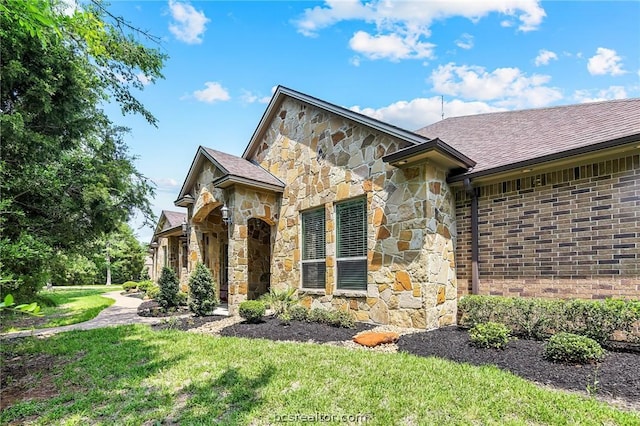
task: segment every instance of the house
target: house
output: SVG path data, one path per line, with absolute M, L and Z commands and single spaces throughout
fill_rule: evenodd
M 359 321 L 429 329 L 455 323 L 458 296 L 470 293 L 555 297 L 640 297 L 640 184 L 640 99 L 450 118 L 413 133 L 302 93 L 279 86 L 241 157 L 199 146 L 175 204 L 186 209 L 187 272 L 201 261 L 212 271 L 220 296 L 233 314 L 241 301 L 258 297 L 271 289 L 296 288 L 299 299 L 307 307 L 350 310 Z
M 187 277 L 187 252 L 186 223 L 187 217 L 185 213 L 163 210 L 158 221 L 152 240 L 149 246 L 152 257 L 152 261 L 149 269 L 149 273 L 152 280 L 157 281 L 160 276 L 163 267 L 167 267 L 173 270 L 177 276 L 183 278 Z M 186 280 L 181 279 L 183 286 L 183 290 L 187 290 L 185 286 Z

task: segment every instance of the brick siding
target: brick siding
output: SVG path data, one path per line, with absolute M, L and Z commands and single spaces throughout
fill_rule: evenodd
M 612 297 L 640 298 L 640 155 L 628 155 L 622 157 L 491 184 L 479 187 L 479 293 L 484 294 L 557 298 L 574 297 L 593 299 Z M 457 243 L 456 256 L 459 295 L 471 293 L 471 199 L 461 187 L 456 192 Z

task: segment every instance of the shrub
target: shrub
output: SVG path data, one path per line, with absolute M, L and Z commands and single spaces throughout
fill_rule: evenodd
M 160 290 L 158 297 L 156 299 L 161 307 L 165 309 L 178 306 L 179 280 L 175 272 L 171 269 L 167 267 L 163 267 L 161 273 L 158 283 Z
M 215 296 L 215 289 L 212 276 L 210 272 L 202 263 L 198 263 L 189 281 L 189 309 L 197 316 L 211 315 L 218 303 Z
M 145 293 L 148 298 L 153 299 L 157 299 L 160 293 L 160 287 L 157 285 L 152 283 L 151 285 L 146 287 L 146 291 Z
M 288 313 L 289 310 L 297 301 L 294 295 L 297 289 L 293 288 L 290 288 L 285 290 L 279 291 L 272 289 L 271 288 L 269 293 L 264 295 L 260 298 L 269 308 L 273 310 L 275 315 L 279 316 L 284 313 Z
M 266 311 L 266 307 L 264 302 L 256 300 L 251 300 L 240 303 L 239 310 L 239 315 L 243 318 L 250 323 L 257 323 L 261 321 Z
M 138 287 L 138 283 L 133 281 L 128 281 L 122 284 L 123 291 L 132 291 L 137 289 Z
M 490 348 L 504 349 L 509 342 L 511 330 L 506 326 L 504 324 L 491 322 L 477 324 L 469 330 L 469 336 L 472 343 L 475 346 L 486 348 Z
M 331 324 L 330 312 L 328 310 L 320 308 L 313 308 L 308 312 L 307 319 L 308 322 L 315 322 L 325 324 Z
M 571 300 L 548 300 L 532 298 L 516 298 L 493 296 L 470 295 L 462 298 L 458 305 L 460 326 L 471 328 L 477 324 L 491 321 L 503 323 L 512 329 L 513 334 L 527 338 L 542 340 L 557 332 L 567 332 L 587 336 L 603 344 L 612 337 L 615 331 L 631 333 L 634 322 L 640 321 L 640 301 L 610 299 L 603 301 Z
M 147 293 L 147 290 L 152 287 L 156 286 L 156 285 L 153 281 L 147 280 L 149 281 L 143 281 L 139 282 L 137 286 L 139 290 L 144 292 Z
M 313 308 L 308 312 L 306 320 L 309 322 L 315 322 L 336 327 L 351 328 L 355 328 L 355 322 L 352 316 L 348 312 L 342 311 L 331 311 L 320 308 Z
M 184 292 L 180 291 L 176 294 L 176 299 L 177 303 L 176 306 L 187 306 L 188 296 L 188 294 Z
M 289 310 L 289 314 L 292 320 L 302 321 L 306 321 L 309 311 L 308 309 L 301 305 L 293 305 Z
M 544 358 L 554 362 L 573 363 L 582 364 L 599 361 L 604 355 L 604 351 L 598 342 L 588 337 L 578 335 L 564 332 L 560 332 L 552 336 L 545 345 L 543 354 Z

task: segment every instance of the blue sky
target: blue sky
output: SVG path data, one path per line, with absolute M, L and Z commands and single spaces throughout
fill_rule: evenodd
M 157 216 L 163 209 L 181 211 L 173 204 L 199 144 L 241 156 L 277 84 L 285 86 L 411 130 L 430 124 L 442 118 L 441 100 L 443 95 L 445 117 L 514 109 L 531 108 L 640 96 L 640 1 L 566 1 L 544 2 L 532 0 L 367 1 L 347 0 L 319 2 L 303 1 L 114 1 L 109 10 L 162 39 L 161 49 L 170 56 L 164 69 L 165 79 L 147 85 L 138 97 L 160 120 L 156 129 L 138 117 L 123 117 L 113 105 L 106 108 L 114 121 L 132 128 L 126 140 L 141 172 L 158 184 L 153 207 Z M 141 240 L 148 243 L 154 230 L 145 228 L 136 231 Z

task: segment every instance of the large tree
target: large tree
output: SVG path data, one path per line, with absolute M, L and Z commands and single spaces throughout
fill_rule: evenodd
M 152 184 L 138 172 L 123 140 L 126 129 L 115 125 L 102 109 L 102 103 L 110 101 L 118 102 L 124 113 L 139 113 L 154 125 L 156 118 L 134 97 L 134 91 L 143 87 L 139 76 L 152 81 L 162 77 L 161 70 L 165 57 L 158 49 L 146 47 L 139 39 L 145 36 L 121 18 L 115 17 L 97 0 L 79 6 L 71 13 L 54 0 L 0 0 L 0 86 L 0 129 L 2 136 L 0 159 L 0 228 L 0 280 L 4 293 L 13 292 L 19 300 L 33 295 L 45 282 L 50 263 L 56 253 L 72 254 L 84 249 L 88 243 L 113 232 L 139 210 L 149 222 L 153 221 L 149 200 L 153 193 Z

